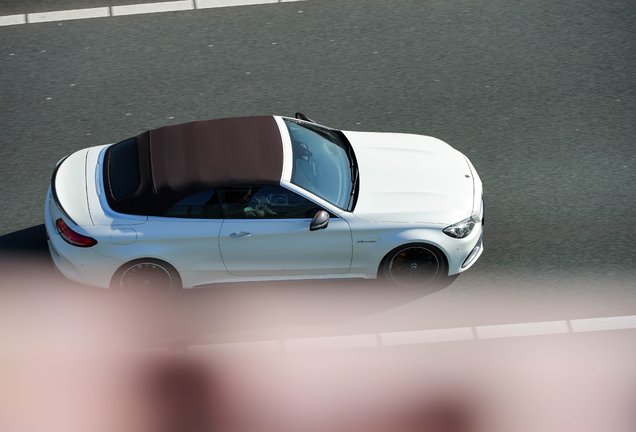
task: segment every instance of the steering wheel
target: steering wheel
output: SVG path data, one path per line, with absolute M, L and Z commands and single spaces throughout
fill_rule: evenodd
M 300 149 L 296 148 L 298 155 L 299 153 L 299 158 L 307 162 L 308 162 L 313 155 L 314 154 L 310 151 L 309 151 L 308 147 L 305 143 L 299 142 L 297 146 L 301 148 Z

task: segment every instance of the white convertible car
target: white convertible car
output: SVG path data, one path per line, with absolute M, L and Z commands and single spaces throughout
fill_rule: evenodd
M 437 138 L 408 134 L 341 131 L 318 125 L 299 112 L 295 118 L 272 116 L 218 119 L 163 127 L 114 144 L 82 149 L 62 159 L 55 168 L 45 205 L 45 221 L 48 243 L 55 266 L 65 277 L 88 285 L 132 291 L 187 288 L 220 282 L 323 278 L 384 278 L 391 283 L 407 286 L 422 286 L 469 269 L 481 255 L 483 215 L 482 183 L 469 159 Z

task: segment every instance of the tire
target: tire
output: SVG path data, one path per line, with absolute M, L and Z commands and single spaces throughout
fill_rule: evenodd
M 111 281 L 111 289 L 125 293 L 133 296 L 144 295 L 165 295 L 182 289 L 182 281 L 179 274 L 174 267 L 167 263 L 159 260 L 146 258 L 148 259 L 138 259 L 127 263 L 120 267 L 114 275 Z
M 447 274 L 447 262 L 443 253 L 435 247 L 424 243 L 403 245 L 393 250 L 384 258 L 381 264 L 379 273 L 387 282 L 397 285 L 408 287 L 421 287 L 431 285 Z

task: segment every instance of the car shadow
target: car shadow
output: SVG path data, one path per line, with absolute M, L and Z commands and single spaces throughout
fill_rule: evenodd
M 12 276 L 19 276 L 19 272 L 25 272 L 25 268 L 38 268 L 37 273 L 39 276 L 43 272 L 52 276 L 56 275 L 49 253 L 46 237 L 46 231 L 43 223 L 42 224 L 0 236 L 0 275 L 4 278 Z M 34 275 L 30 270 L 24 274 L 24 278 Z
M 46 232 L 44 224 L 31 227 L 0 236 L 0 255 L 10 255 L 21 254 L 35 258 L 39 258 L 48 256 L 48 248 L 46 240 Z
M 434 286 L 425 288 L 408 288 L 392 286 L 377 280 L 341 279 L 212 284 L 196 289 L 187 289 L 166 298 L 141 298 L 131 299 L 121 294 L 86 286 L 69 281 L 57 274 L 49 254 L 44 225 L 39 225 L 0 236 L 0 274 L 3 281 L 2 290 L 9 289 L 8 285 L 16 286 L 21 291 L 46 287 L 54 293 L 59 290 L 61 302 L 69 292 L 93 299 L 98 302 L 115 302 L 126 303 L 125 310 L 133 310 L 137 307 L 144 309 L 144 314 L 170 316 L 170 323 L 164 323 L 161 337 L 215 340 L 215 335 L 227 335 L 264 329 L 325 326 L 357 320 L 392 309 L 436 293 L 452 284 L 457 277 L 445 278 Z

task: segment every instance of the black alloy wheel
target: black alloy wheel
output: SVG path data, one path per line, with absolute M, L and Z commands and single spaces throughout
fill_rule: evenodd
M 177 289 L 181 289 L 181 281 L 179 275 L 172 267 L 167 264 L 149 260 L 138 260 L 128 264 L 120 269 L 113 279 L 115 287 L 121 291 L 133 296 L 144 295 L 165 295 Z
M 439 279 L 442 274 L 445 267 L 445 261 L 442 255 L 437 249 L 427 245 L 409 245 L 403 246 L 391 252 L 385 260 L 384 275 L 391 281 L 399 285 L 409 287 L 418 287 L 427 285 Z

